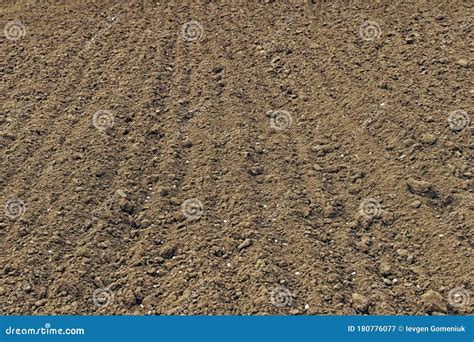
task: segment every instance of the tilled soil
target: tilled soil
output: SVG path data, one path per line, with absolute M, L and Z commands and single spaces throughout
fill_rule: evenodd
M 1 122 L 0 314 L 474 314 L 473 293 L 473 130 L 471 121 L 473 104 L 472 5 L 471 1 L 371 2 L 233 2 L 69 1 L 61 2 L 3 1 L 0 22 L 5 29 L 1 41 Z

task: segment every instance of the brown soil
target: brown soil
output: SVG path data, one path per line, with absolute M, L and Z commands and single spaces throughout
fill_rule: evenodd
M 131 3 L 106 1 L 70 1 L 47 5 L 40 1 L 4 2 L 0 18 L 5 30 L 1 40 L 1 129 L 0 314 L 473 314 L 473 292 L 473 131 L 469 118 L 473 109 L 472 1 L 380 2 L 286 3 L 274 2 L 247 4 L 231 2 L 156 4 L 137 0 Z M 6 26 L 14 20 L 23 23 L 15 30 Z

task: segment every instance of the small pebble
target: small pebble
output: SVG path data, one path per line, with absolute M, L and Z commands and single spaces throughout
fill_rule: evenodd
M 437 292 L 432 290 L 428 290 L 427 292 L 420 296 L 420 304 L 425 311 L 430 312 L 446 312 L 447 310 L 447 306 L 442 295 L 441 294 Z
M 117 195 L 118 195 L 123 198 L 126 198 L 127 196 L 126 192 L 124 190 L 120 189 L 116 190 Z
M 130 215 L 131 215 L 134 213 L 135 209 L 135 207 L 131 202 L 124 199 L 120 202 L 120 209 L 124 212 Z
M 364 313 L 367 312 L 369 306 L 369 302 L 368 298 L 362 295 L 357 293 L 353 293 L 352 296 L 352 308 L 356 311 L 360 313 Z
M 430 144 L 430 145 L 434 144 L 437 140 L 436 136 L 430 133 L 425 133 L 424 135 L 423 133 L 419 139 L 420 142 L 424 144 Z
M 250 168 L 249 173 L 253 176 L 261 175 L 263 172 L 263 167 L 256 165 L 258 166 L 254 166 Z
M 436 193 L 432 184 L 432 183 L 426 181 L 416 180 L 412 178 L 409 178 L 406 183 L 409 191 L 412 193 L 422 196 L 431 197 L 436 197 Z
M 238 245 L 237 249 L 240 251 L 248 247 L 252 244 L 252 240 L 248 239 L 245 239 L 242 243 Z
M 213 73 L 218 73 L 222 72 L 223 68 L 222 66 L 218 65 L 219 66 L 215 66 L 212 70 Z
M 457 64 L 461 66 L 465 67 L 469 65 L 469 61 L 467 59 L 463 58 L 458 60 L 457 59 L 456 64 Z
M 379 268 L 379 273 L 384 276 L 390 275 L 392 273 L 391 269 L 391 265 L 386 261 L 384 261 L 380 263 Z

